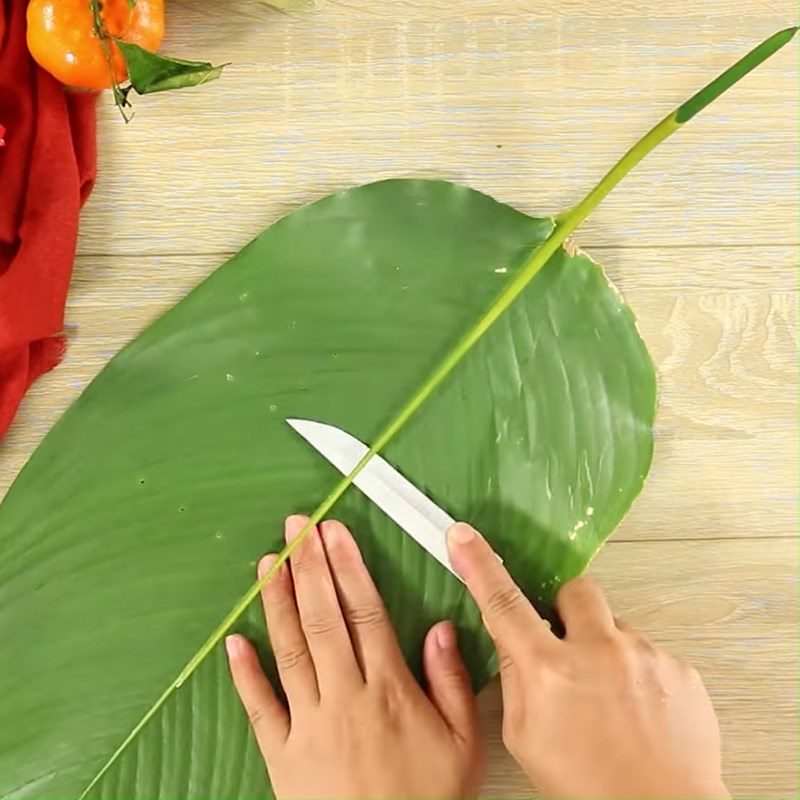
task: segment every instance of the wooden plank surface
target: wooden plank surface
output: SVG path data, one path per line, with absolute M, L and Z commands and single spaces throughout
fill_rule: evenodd
M 766 35 L 795 21 L 796 9 L 789 0 L 692 1 L 603 3 L 569 0 L 494 2 L 331 0 L 323 12 L 310 16 L 287 16 L 261 8 L 255 0 L 237 0 L 212 13 L 208 0 L 171 0 L 167 49 L 178 54 L 234 62 L 223 81 L 183 95 L 166 95 L 140 103 L 135 125 L 124 128 L 110 104 L 104 108 L 101 163 L 105 175 L 89 206 L 81 247 L 83 253 L 198 253 L 238 248 L 267 224 L 293 207 L 344 187 L 390 176 L 433 176 L 463 181 L 531 213 L 554 213 L 575 202 L 637 136 Z M 717 244 L 788 243 L 797 241 L 794 154 L 798 145 L 796 44 L 764 64 L 643 164 L 585 225 L 580 237 L 583 244 Z
M 100 179 L 85 211 L 66 326 L 71 348 L 63 365 L 35 385 L 0 448 L 0 493 L 4 493 L 42 435 L 115 351 L 278 216 L 336 189 L 389 176 L 427 176 L 460 180 L 530 213 L 552 213 L 574 202 L 647 127 L 763 37 L 796 21 L 796 4 L 783 0 L 728 0 L 724 2 L 626 0 L 610 5 L 589 0 L 332 0 L 315 15 L 287 16 L 263 8 L 254 0 L 169 0 L 167 51 L 180 56 L 232 62 L 222 81 L 195 90 L 139 100 L 134 124 L 123 126 L 106 98 L 99 112 Z M 695 120 L 636 171 L 580 230 L 576 240 L 604 265 L 633 308 L 659 371 L 661 397 L 653 471 L 644 492 L 592 568 L 606 585 L 619 612 L 700 667 L 714 697 L 723 728 L 726 776 L 738 796 L 797 797 L 798 354 L 797 43 L 793 43 Z M 498 693 L 491 686 L 482 698 L 491 752 L 486 797 L 526 797 L 533 791 L 501 749 Z

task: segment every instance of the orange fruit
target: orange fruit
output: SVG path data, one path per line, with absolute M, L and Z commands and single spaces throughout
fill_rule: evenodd
M 90 0 L 30 0 L 27 10 L 27 42 L 29 51 L 38 64 L 66 85 L 83 89 L 98 90 L 112 86 L 112 72 L 117 83 L 125 80 L 127 72 L 124 60 L 118 48 L 111 39 L 115 38 L 138 45 L 146 50 L 155 51 L 161 43 L 164 33 L 164 0 L 136 0 L 132 9 L 127 0 L 100 0 L 100 13 L 104 29 L 108 36 L 108 55 L 95 29 Z

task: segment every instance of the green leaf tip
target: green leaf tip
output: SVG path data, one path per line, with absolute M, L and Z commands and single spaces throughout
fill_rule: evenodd
M 163 56 L 144 49 L 137 45 L 119 40 L 115 40 L 125 60 L 131 84 L 139 95 L 199 85 L 219 78 L 224 65 L 216 66 L 208 62 L 191 61 Z
M 675 120 L 679 125 L 688 121 L 733 85 L 784 46 L 793 38 L 798 31 L 798 27 L 794 26 L 775 33 L 753 49 L 723 73 L 700 90 L 678 108 L 675 115 Z

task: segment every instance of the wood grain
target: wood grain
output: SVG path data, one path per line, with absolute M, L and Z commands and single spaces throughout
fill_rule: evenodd
M 532 0 L 511 2 L 330 2 L 317 15 L 289 16 L 265 10 L 254 0 L 227 2 L 224 13 L 209 13 L 208 0 L 171 2 L 167 49 L 178 55 L 233 62 L 221 82 L 181 94 L 154 96 L 140 102 L 135 124 L 124 127 L 110 104 L 103 106 L 100 158 L 102 180 L 90 202 L 81 242 L 81 253 L 196 253 L 235 249 L 288 209 L 351 185 L 392 176 L 434 176 L 466 182 L 530 213 L 554 213 L 574 203 L 640 134 L 768 34 L 794 22 L 797 10 L 785 0 L 670 4 L 651 0 L 616 5 Z M 777 54 L 646 161 L 587 222 L 580 238 L 584 244 L 669 244 L 794 243 L 797 239 L 794 159 L 798 148 L 796 44 Z
M 254 0 L 169 0 L 166 50 L 174 55 L 233 62 L 219 82 L 199 89 L 140 99 L 134 123 L 124 126 L 106 97 L 99 111 L 100 180 L 83 214 L 78 260 L 65 323 L 71 346 L 64 364 L 35 384 L 0 449 L 0 494 L 4 493 L 29 455 L 60 414 L 117 350 L 264 227 L 305 202 L 351 185 L 392 176 L 427 176 L 462 181 L 530 213 L 553 213 L 573 203 L 643 131 L 766 35 L 796 22 L 796 4 L 787 0 L 729 0 L 721 2 L 626 0 L 611 4 L 587 0 L 331 0 L 316 14 L 291 16 L 270 11 Z M 661 399 L 654 466 L 645 491 L 591 569 L 607 588 L 618 611 L 702 669 L 719 712 L 724 737 L 726 775 L 737 796 L 796 797 L 798 793 L 798 425 L 798 103 L 797 44 L 791 44 L 702 114 L 633 173 L 579 231 L 575 240 L 604 265 L 637 314 L 641 331 L 658 365 Z M 534 792 L 504 752 L 499 739 L 499 696 L 494 686 L 481 697 L 491 749 L 486 797 L 525 797 Z

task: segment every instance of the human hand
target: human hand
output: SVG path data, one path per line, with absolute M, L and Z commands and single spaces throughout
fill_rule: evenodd
M 697 671 L 653 646 L 643 635 L 614 617 L 600 588 L 590 579 L 577 578 L 562 586 L 555 603 L 567 631 L 563 641 L 556 638 L 535 611 L 479 533 L 466 524 L 458 523 L 447 533 L 451 560 L 481 609 L 485 624 L 498 650 L 504 708 L 503 737 L 507 748 L 546 798 L 729 798 L 721 777 L 720 739 L 716 715 Z
M 457 648 L 455 629 L 449 622 L 438 623 L 427 633 L 422 658 L 429 691 L 423 692 L 408 669 L 380 597 L 349 531 L 341 523 L 330 521 L 311 531 L 263 589 L 262 598 L 269 635 L 289 709 L 279 700 L 263 672 L 254 647 L 243 637 L 235 634 L 225 639 L 232 676 L 265 760 L 274 791 L 279 798 L 460 798 L 476 795 L 482 778 L 484 755 L 469 678 Z M 286 519 L 286 537 L 290 542 L 308 520 L 295 515 Z M 261 576 L 277 557 L 267 554 L 258 566 Z

